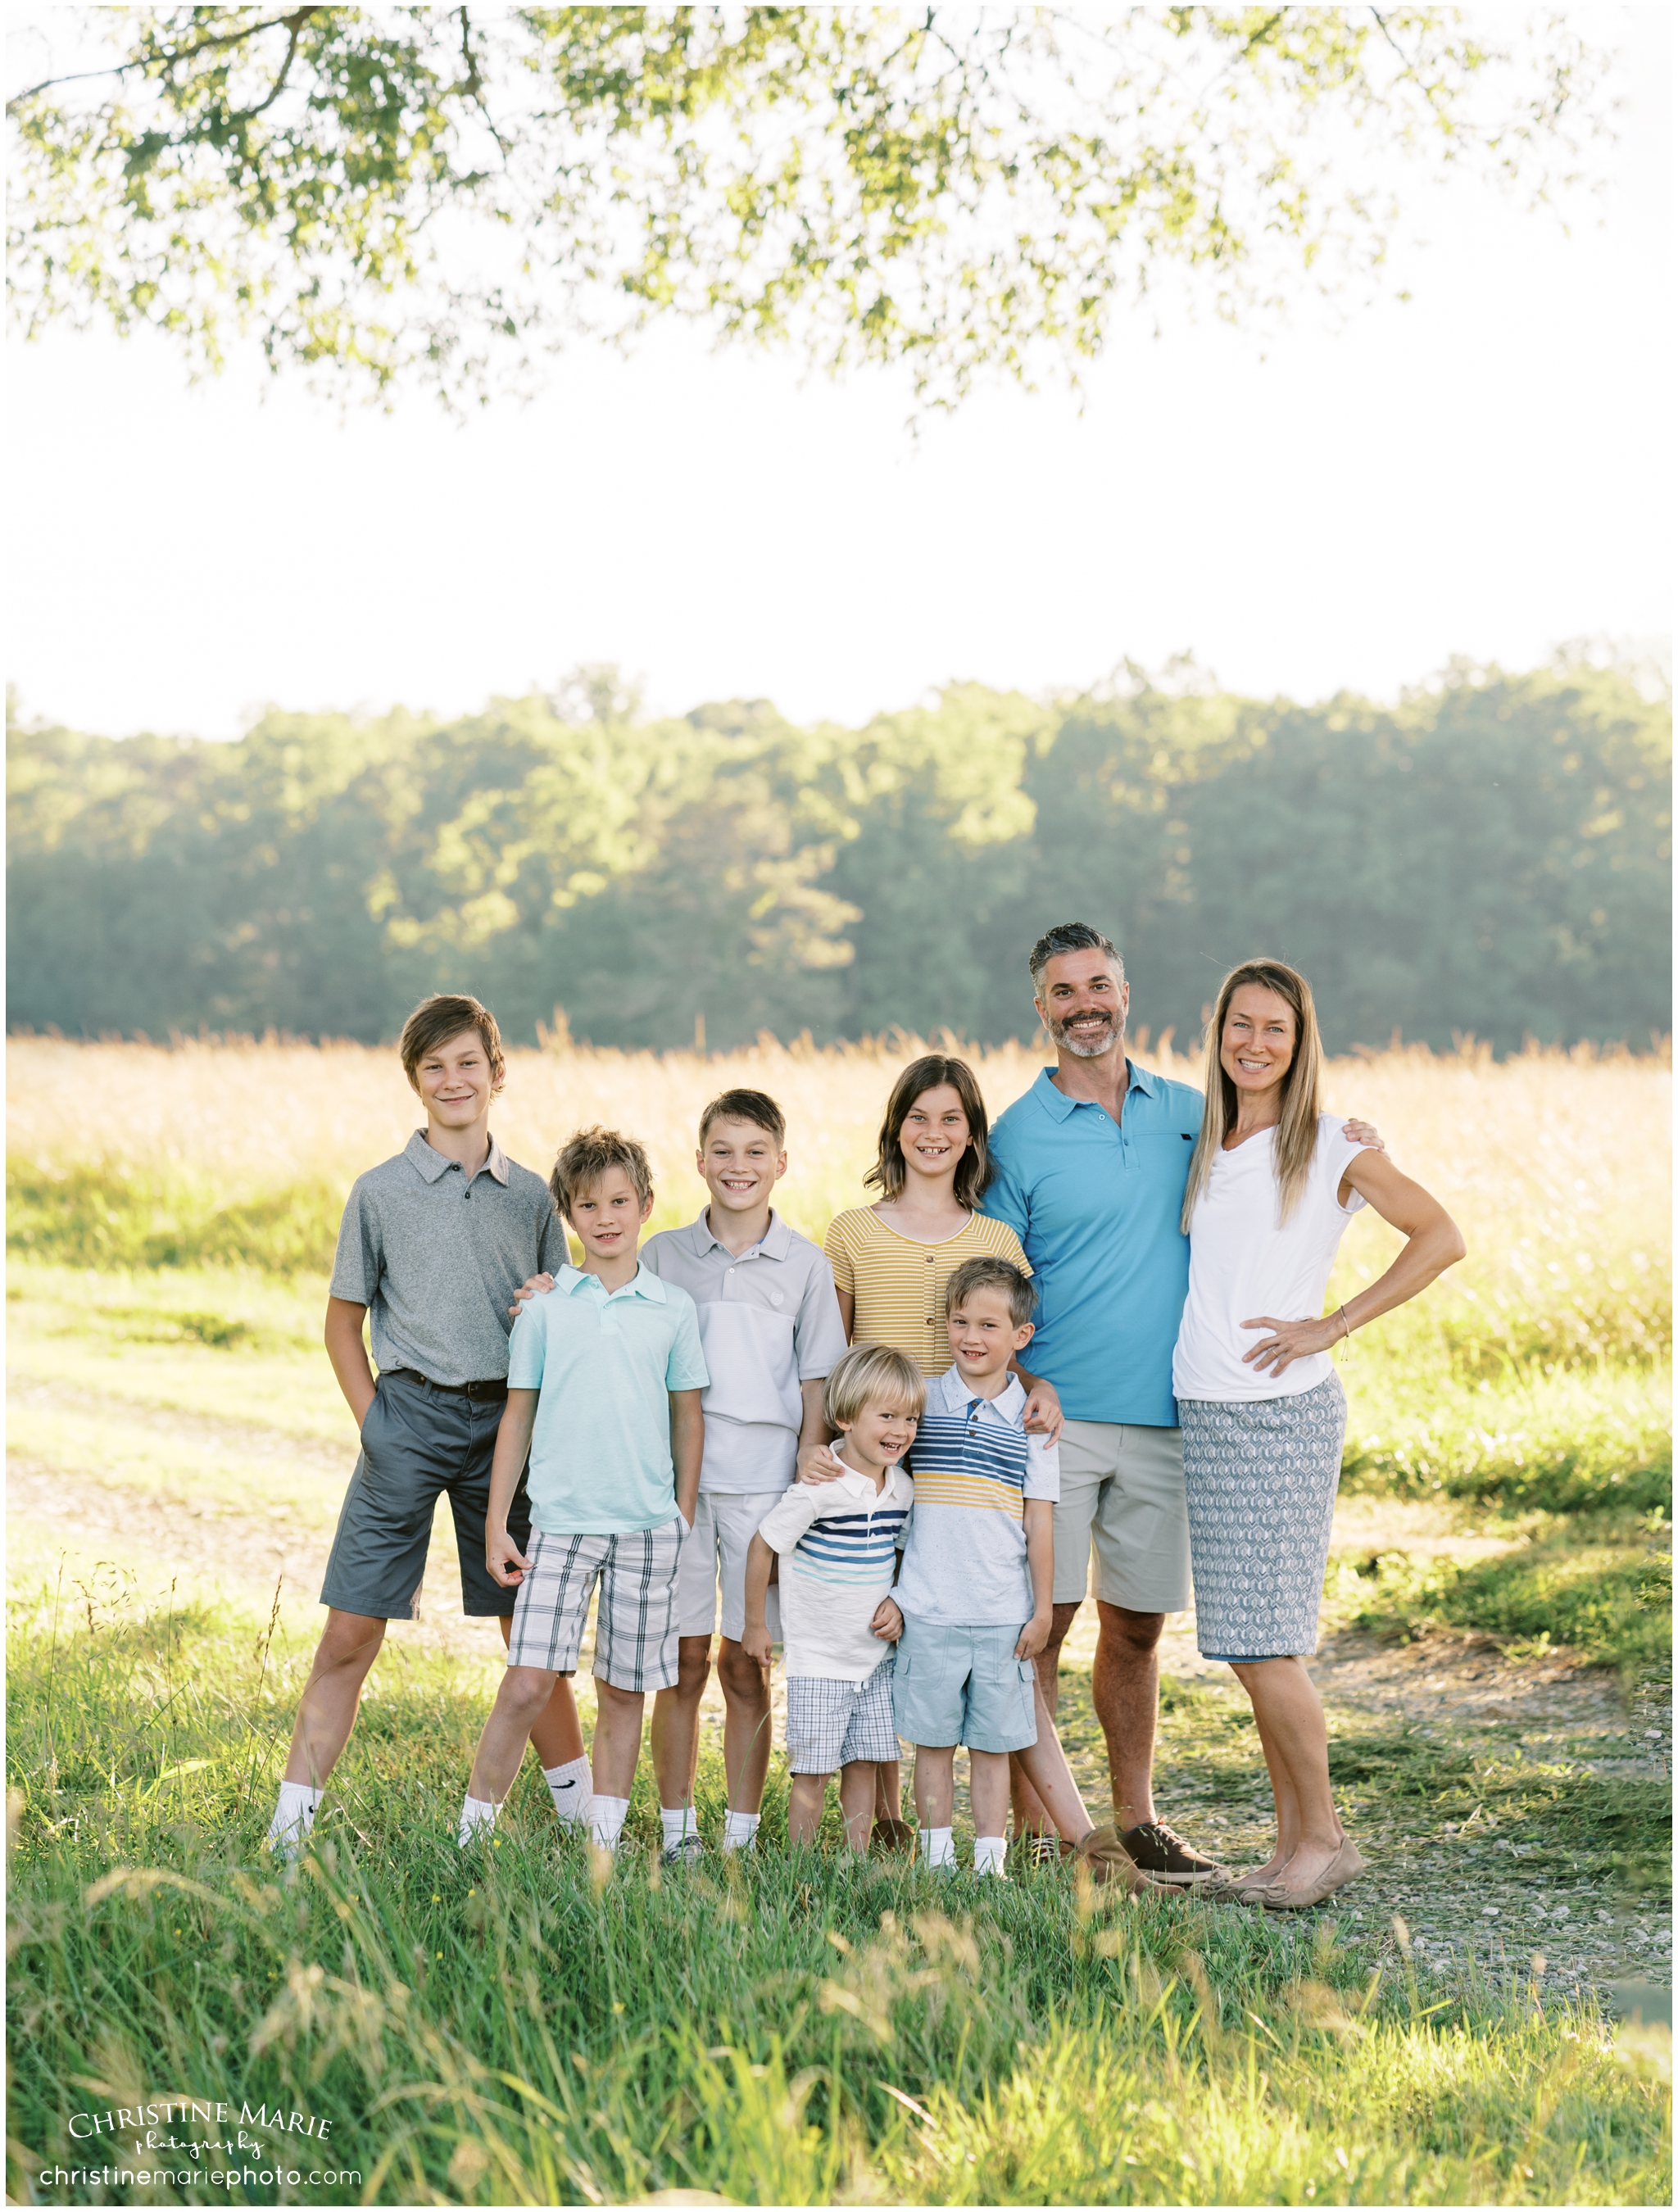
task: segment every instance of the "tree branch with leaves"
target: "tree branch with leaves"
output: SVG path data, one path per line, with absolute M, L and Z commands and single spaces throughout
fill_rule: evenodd
M 1563 15 L 1540 15 L 1495 46 L 1448 8 L 526 8 L 481 19 L 465 7 L 49 10 L 34 42 L 80 42 L 64 65 L 35 69 L 7 107 L 16 140 L 10 247 L 14 313 L 31 334 L 60 318 L 169 332 L 197 370 L 219 367 L 233 338 L 254 334 L 271 362 L 382 396 L 419 380 L 455 404 L 536 376 L 544 355 L 580 333 L 623 340 L 657 316 L 683 317 L 727 338 L 783 347 L 821 369 L 905 363 L 921 405 L 953 405 L 987 370 L 1030 382 L 1094 359 L 1126 310 L 1271 319 L 1310 289 L 1365 297 L 1379 283 L 1400 205 L 1395 179 L 1472 172 L 1544 201 L 1578 181 L 1591 138 L 1604 127 L 1604 58 Z

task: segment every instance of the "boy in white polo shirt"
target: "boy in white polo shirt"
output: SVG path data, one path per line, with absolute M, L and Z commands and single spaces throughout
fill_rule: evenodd
M 593 1824 L 597 1842 L 617 1849 L 640 1751 L 645 1692 L 673 1684 L 677 1670 L 676 1599 L 679 1555 L 693 1519 L 702 1451 L 701 1394 L 708 1382 L 692 1299 L 640 1265 L 636 1245 L 654 1199 L 650 1167 L 639 1143 L 596 1127 L 577 1134 L 558 1154 L 550 1184 L 556 1203 L 583 1244 L 582 1268 L 566 1267 L 520 1314 L 510 1341 L 508 1400 L 496 1443 L 486 1518 L 486 1563 L 496 1583 L 517 1589 L 505 1675 L 479 1745 L 461 1818 L 460 1841 L 489 1826 L 517 1771 L 532 1722 L 543 1711 L 556 1678 L 575 1672 L 596 1582 L 601 1588 L 593 1664 L 598 1711 L 593 1748 Z M 508 1531 L 508 1512 L 528 1451 L 532 1534 L 522 1553 Z
M 892 1700 L 892 1642 L 903 1625 L 890 1601 L 898 1542 L 915 1495 L 900 1462 L 915 1437 L 927 1387 L 914 1361 L 891 1346 L 866 1344 L 848 1351 L 827 1380 L 825 1418 L 842 1439 L 835 1455 L 847 1472 L 820 1486 L 794 1484 L 777 1502 L 751 1539 L 745 1581 L 744 1648 L 750 1657 L 767 1667 L 771 1650 L 764 1609 L 772 1559 L 779 1554 L 787 1674 L 787 1752 L 792 1778 L 787 1838 L 794 1846 L 815 1843 L 830 1779 L 837 1773 L 848 1845 L 854 1853 L 866 1852 L 871 1834 L 879 1764 L 898 1757 Z
M 771 1194 L 787 1170 L 784 1118 L 775 1101 L 758 1091 L 733 1088 L 710 1102 L 702 1116 L 696 1164 L 710 1199 L 694 1223 L 654 1236 L 641 1252 L 642 1265 L 694 1298 L 709 1384 L 704 1396 L 704 1456 L 692 1537 L 684 1547 L 678 1595 L 678 1682 L 656 1697 L 651 1726 L 654 1757 L 661 1776 L 682 1778 L 680 1796 L 664 1799 L 666 1818 L 689 1812 L 684 1852 L 698 1856 L 702 1848 L 690 1821 L 702 1697 L 708 1676 L 720 1578 L 721 1640 L 717 1668 L 726 1706 L 724 1757 L 728 1793 L 724 1850 L 751 1847 L 755 1840 L 770 1748 L 770 1701 L 767 1668 L 744 1652 L 745 1565 L 751 1534 L 793 1479 L 799 1450 L 824 1442 L 823 1385 L 847 1347 L 830 1265 L 823 1252 L 772 1210 Z M 769 1592 L 768 1630 L 778 1635 L 775 1593 Z

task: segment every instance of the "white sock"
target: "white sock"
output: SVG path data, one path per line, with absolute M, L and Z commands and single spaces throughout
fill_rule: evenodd
M 551 1769 L 544 1768 L 544 1775 L 550 1790 L 557 1816 L 562 1825 L 578 1826 L 587 1820 L 592 1795 L 589 1761 L 582 1756 Z
M 919 1831 L 920 1854 L 924 1863 L 931 1869 L 955 1869 L 955 1861 L 952 1826 L 935 1828 L 922 1827 Z
M 697 1833 L 695 1809 L 691 1805 L 672 1808 L 660 1807 L 664 1848 L 667 1850 L 680 1843 L 685 1836 Z
M 458 1832 L 458 1843 L 464 1848 L 479 1830 L 492 1831 L 495 1824 L 496 1808 L 492 1801 L 477 1800 L 468 1793 L 465 1797 Z
M 323 1794 L 321 1790 L 307 1784 L 284 1781 L 280 1784 L 277 1806 L 268 1832 L 268 1847 L 278 1856 L 288 1859 L 298 1856 L 311 1831 L 315 1814 Z
M 1006 1848 L 1006 1839 L 1000 1836 L 979 1836 L 975 1842 L 974 1873 L 977 1875 L 1003 1873 Z
M 722 1848 L 726 1853 L 749 1848 L 754 1844 L 759 1828 L 761 1815 L 756 1813 L 741 1813 L 730 1808 L 727 1811 Z
M 606 1849 L 613 1851 L 617 1848 L 629 1806 L 629 1798 L 611 1796 L 596 1792 L 592 1796 L 589 1819 L 594 1842 Z

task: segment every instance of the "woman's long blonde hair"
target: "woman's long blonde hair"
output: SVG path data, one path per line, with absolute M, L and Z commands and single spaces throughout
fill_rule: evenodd
M 1237 1091 L 1221 1065 L 1221 1042 L 1231 1002 L 1237 988 L 1255 985 L 1281 997 L 1292 1008 L 1297 1029 L 1293 1058 L 1282 1080 L 1281 1113 L 1274 1142 L 1274 1160 L 1279 1194 L 1279 1221 L 1286 1223 L 1302 1193 L 1314 1158 L 1322 1103 L 1322 1051 L 1311 991 L 1305 977 L 1282 962 L 1260 957 L 1236 967 L 1223 981 L 1207 1034 L 1205 1101 L 1201 1131 L 1192 1155 L 1181 1218 L 1183 1233 L 1189 1232 L 1192 1217 L 1237 1112 Z

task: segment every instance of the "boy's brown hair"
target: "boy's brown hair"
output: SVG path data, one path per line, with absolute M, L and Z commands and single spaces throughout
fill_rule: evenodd
M 868 1344 L 854 1346 L 843 1354 L 826 1379 L 823 1408 L 830 1425 L 836 1430 L 852 1425 L 869 1404 L 884 1398 L 905 1406 L 917 1421 L 924 1410 L 927 1384 L 919 1369 L 907 1355 L 890 1346 Z
M 573 1201 L 613 1168 L 621 1169 L 631 1182 L 644 1207 L 653 1193 L 654 1182 L 646 1152 L 636 1140 L 597 1125 L 580 1131 L 559 1151 L 548 1184 L 558 1211 L 569 1222 Z
M 739 1121 L 763 1129 L 780 1148 L 784 1143 L 786 1123 L 784 1114 L 776 1103 L 765 1093 L 747 1088 L 735 1088 L 726 1091 L 707 1104 L 702 1115 L 699 1128 L 699 1146 L 703 1150 L 713 1122 L 721 1119 Z
M 945 1317 L 954 1314 L 961 1304 L 977 1291 L 996 1291 L 1006 1302 L 1011 1320 L 1016 1330 L 1032 1322 L 1038 1300 L 1033 1285 L 1016 1264 L 998 1255 L 981 1255 L 964 1261 L 951 1273 L 945 1291 Z
M 493 1013 L 471 995 L 435 994 L 421 1001 L 405 1019 L 398 1046 L 404 1072 L 412 1088 L 418 1091 L 417 1071 L 424 1059 L 445 1043 L 471 1029 L 477 1031 L 490 1070 L 492 1091 L 499 1093 L 506 1079 L 506 1060 L 498 1025 Z

